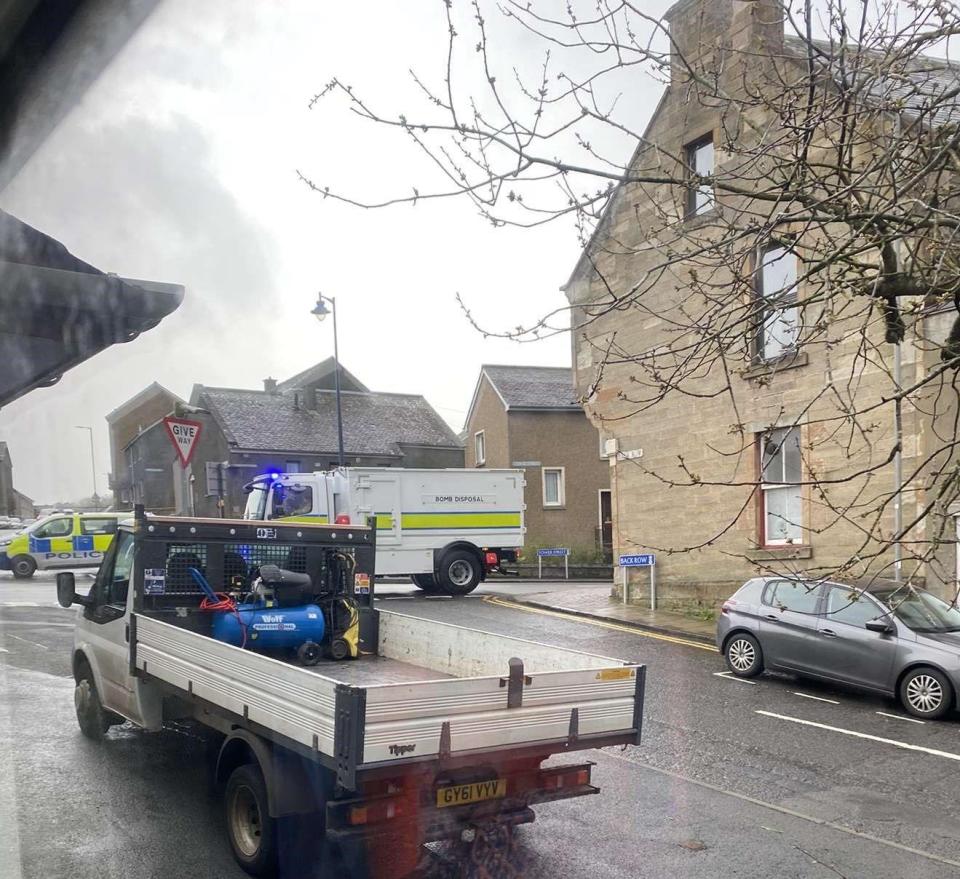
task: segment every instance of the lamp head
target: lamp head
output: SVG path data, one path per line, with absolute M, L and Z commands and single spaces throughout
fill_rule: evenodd
M 331 311 L 328 307 L 324 298 L 320 295 L 318 295 L 318 300 L 311 312 L 317 319 L 317 320 L 322 322 Z

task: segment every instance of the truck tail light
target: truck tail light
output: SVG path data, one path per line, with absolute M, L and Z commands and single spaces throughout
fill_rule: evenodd
M 543 786 L 547 789 L 554 789 L 558 790 L 573 787 L 580 787 L 590 784 L 591 771 L 589 767 L 579 767 L 575 769 L 546 774 L 543 779 Z
M 498 567 L 499 563 L 499 558 L 497 553 L 493 551 L 488 551 L 484 553 L 485 564 L 488 570 Z
M 346 514 L 341 514 L 336 516 L 334 524 L 341 525 L 347 525 L 351 524 L 350 516 Z
M 373 823 L 377 823 L 403 816 L 402 802 L 392 799 L 385 799 L 369 802 L 363 806 L 354 806 L 350 808 L 346 818 L 351 826 L 358 826 Z

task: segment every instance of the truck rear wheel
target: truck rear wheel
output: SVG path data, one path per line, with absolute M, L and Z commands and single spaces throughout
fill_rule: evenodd
M 458 596 L 466 595 L 474 590 L 481 580 L 481 565 L 479 557 L 466 549 L 456 549 L 444 555 L 440 564 L 438 574 L 438 581 L 441 591 L 447 594 Z
M 268 877 L 275 873 L 277 864 L 276 823 L 269 815 L 266 785 L 261 772 L 255 764 L 245 764 L 234 769 L 227 782 L 225 793 L 225 812 L 228 835 L 235 859 L 246 872 L 256 877 Z
M 28 579 L 32 577 L 37 568 L 35 560 L 29 555 L 22 555 L 12 558 L 11 567 L 13 574 L 16 579 Z
M 435 578 L 432 574 L 417 574 L 411 576 L 412 582 L 426 594 L 439 594 L 441 590 L 438 585 Z

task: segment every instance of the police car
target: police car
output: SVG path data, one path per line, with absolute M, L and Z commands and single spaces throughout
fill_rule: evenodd
M 11 571 L 16 579 L 29 579 L 35 571 L 64 568 L 98 567 L 117 530 L 118 521 L 130 517 L 130 512 L 108 513 L 56 513 L 43 518 L 23 530 L 0 540 L 0 570 Z

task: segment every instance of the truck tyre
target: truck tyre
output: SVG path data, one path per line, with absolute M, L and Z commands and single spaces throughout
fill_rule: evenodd
M 28 555 L 20 555 L 13 558 L 11 563 L 11 567 L 13 574 L 16 579 L 27 579 L 31 578 L 37 569 L 37 565 L 34 559 Z
M 107 730 L 113 723 L 114 715 L 103 708 L 90 667 L 84 662 L 78 671 L 76 679 L 74 697 L 75 707 L 78 724 L 83 735 L 92 740 L 97 741 L 102 740 Z
M 227 782 L 224 799 L 227 830 L 232 850 L 237 862 L 248 874 L 259 877 L 268 877 L 275 874 L 277 861 L 277 846 L 276 823 L 269 815 L 266 785 L 259 767 L 255 764 L 245 764 L 234 769 Z
M 438 573 L 438 583 L 441 591 L 449 595 L 458 596 L 466 595 L 474 590 L 481 580 L 481 565 L 479 557 L 475 554 L 465 549 L 457 549 L 445 554 L 442 558 Z
M 411 576 L 412 582 L 426 594 L 439 594 L 441 591 L 433 574 L 417 574 Z

